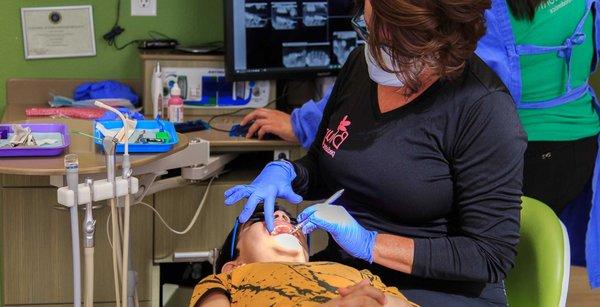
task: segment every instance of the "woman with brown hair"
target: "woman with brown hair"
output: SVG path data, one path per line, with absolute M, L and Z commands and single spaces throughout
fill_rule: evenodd
M 307 156 L 297 161 L 270 162 L 252 184 L 234 187 L 226 192 L 226 204 L 231 205 L 244 198 L 249 198 L 238 220 L 245 223 L 259 202 L 264 202 L 266 212 L 272 211 L 276 197 L 295 203 L 308 199 L 323 199 L 342 187 L 347 192 L 333 205 L 316 205 L 303 210 L 298 219 L 307 222 L 302 231 L 309 233 L 317 228 L 327 231 L 331 239 L 328 246 L 316 259 L 330 259 L 375 272 L 388 284 L 398 287 L 411 301 L 426 306 L 433 305 L 454 306 L 507 305 L 503 281 L 514 262 L 519 234 L 519 218 L 523 163 L 526 140 L 510 94 L 495 74 L 474 53 L 478 39 L 485 33 L 484 10 L 490 7 L 490 0 L 359 0 L 368 31 L 360 31 L 368 45 L 354 51 L 341 71 L 325 110 L 318 134 Z M 266 214 L 266 228 L 273 231 L 273 220 Z

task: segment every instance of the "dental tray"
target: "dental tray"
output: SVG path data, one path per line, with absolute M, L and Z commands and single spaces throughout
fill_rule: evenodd
M 30 124 L 24 123 L 20 126 L 30 128 L 34 138 L 43 138 L 60 139 L 58 143 L 54 144 L 49 144 L 38 146 L 31 146 L 3 147 L 8 143 L 13 132 L 12 128 L 12 124 L 0 124 L 0 127 L 8 128 L 8 139 L 4 140 L 0 140 L 0 157 L 16 157 L 39 156 L 56 156 L 62 154 L 64 150 L 70 146 L 70 138 L 67 125 L 55 123 L 39 124 Z
M 157 153 L 170 151 L 179 141 L 173 123 L 161 120 L 161 125 L 155 120 L 137 120 L 136 131 L 130 138 L 129 147 L 129 153 Z M 169 140 L 164 143 L 148 143 L 144 144 L 140 143 L 134 143 L 136 139 L 136 136 L 140 134 L 141 130 L 160 130 L 162 127 L 169 135 Z M 99 122 L 106 128 L 110 130 L 121 128 L 123 125 L 121 121 L 117 120 L 118 121 L 94 121 L 94 140 L 95 144 L 102 146 L 102 140 L 104 136 L 100 131 L 96 129 L 96 123 Z M 119 143 L 116 148 L 116 153 L 124 153 L 124 144 Z

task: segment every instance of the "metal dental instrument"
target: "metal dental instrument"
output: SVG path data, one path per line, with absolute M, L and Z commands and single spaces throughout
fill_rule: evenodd
M 140 143 L 140 140 L 144 137 L 146 130 L 142 130 L 140 134 L 137 138 L 135 142 L 134 140 L 134 143 Z
M 79 231 L 78 208 L 78 174 L 79 169 L 78 158 L 77 154 L 69 154 L 64 157 L 64 162 L 68 187 L 73 192 L 74 198 L 74 203 L 70 210 L 70 216 L 72 240 L 73 273 L 74 290 L 74 306 L 79 307 L 81 306 L 81 277 Z
M 330 205 L 334 202 L 344 193 L 344 189 L 341 189 L 335 193 L 321 204 Z M 290 232 L 290 234 L 293 234 L 299 231 L 307 224 L 309 219 L 316 211 L 312 213 L 305 219 L 305 220 L 297 224 Z
M 93 306 L 94 269 L 94 250 L 95 244 L 94 240 L 95 226 L 96 222 L 93 218 L 93 182 L 92 178 L 86 178 L 85 183 L 90 192 L 90 200 L 86 205 L 84 223 L 84 253 L 85 257 L 84 286 L 84 307 L 89 307 Z
M 143 137 L 139 139 L 142 144 L 153 143 L 163 143 L 165 142 L 161 139 L 153 138 L 147 138 Z

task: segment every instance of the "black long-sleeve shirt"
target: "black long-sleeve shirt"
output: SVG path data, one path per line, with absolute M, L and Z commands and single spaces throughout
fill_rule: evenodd
M 297 174 L 293 189 L 307 199 L 323 199 L 341 187 L 347 190 L 337 204 L 342 205 L 367 229 L 414 239 L 414 261 L 411 276 L 393 270 L 351 259 L 331 240 L 327 252 L 356 266 L 366 267 L 383 276 L 384 280 L 402 289 L 421 288 L 475 298 L 477 302 L 505 303 L 502 281 L 513 265 L 518 241 L 523 159 L 526 140 L 511 97 L 498 77 L 475 55 L 467 63 L 465 71 L 458 79 L 451 81 L 439 80 L 415 100 L 404 106 L 382 114 L 378 106 L 377 84 L 369 79 L 362 48 L 358 48 L 349 58 L 339 76 L 327 106 L 316 139 L 306 157 L 294 162 Z

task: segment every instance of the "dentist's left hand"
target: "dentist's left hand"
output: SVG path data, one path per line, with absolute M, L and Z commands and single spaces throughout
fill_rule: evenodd
M 296 194 L 293 190 L 291 185 L 296 175 L 293 165 L 289 162 L 285 161 L 276 161 L 268 164 L 250 185 L 239 185 L 229 189 L 225 193 L 225 204 L 230 206 L 244 198 L 249 198 L 238 218 L 240 223 L 246 222 L 252 215 L 257 205 L 262 202 L 264 206 L 265 221 L 267 229 L 271 233 L 274 229 L 274 207 L 276 198 L 281 198 L 295 204 L 302 202 L 302 197 Z

